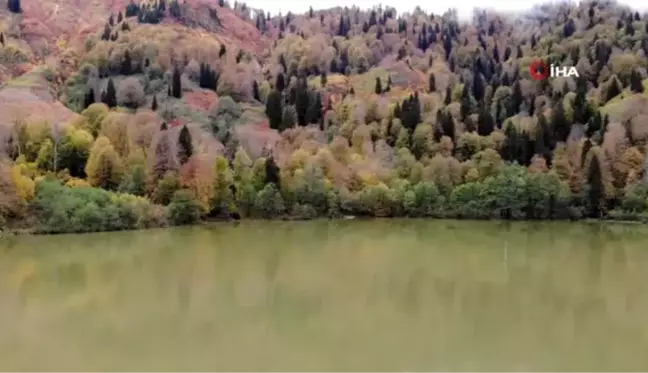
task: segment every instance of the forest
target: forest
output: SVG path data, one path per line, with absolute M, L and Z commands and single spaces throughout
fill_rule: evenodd
M 101 23 L 79 43 L 60 43 L 56 56 L 40 60 L 37 46 L 20 33 L 0 23 L 0 64 L 10 72 L 20 63 L 31 63 L 33 68 L 5 79 L 0 94 L 0 174 L 0 229 L 36 233 L 86 232 L 152 228 L 229 219 L 302 219 L 356 217 L 393 217 L 479 219 L 601 219 L 648 222 L 648 71 L 648 16 L 610 0 L 536 6 L 520 16 L 475 9 L 471 20 L 460 20 L 452 9 L 443 14 L 429 14 L 418 8 L 400 15 L 393 7 L 312 9 L 304 14 L 274 14 L 221 0 L 208 5 L 189 0 L 159 0 L 151 2 L 133 2 L 106 14 Z M 44 114 L 35 118 L 27 102 L 19 116 L 2 104 L 2 90 L 37 92 L 34 83 L 42 84 L 66 113 L 64 121 Z M 577 68 L 579 76 L 531 80 L 528 67 L 535 61 Z M 26 17 L 19 0 L 10 0 L 5 11 L 19 30 Z

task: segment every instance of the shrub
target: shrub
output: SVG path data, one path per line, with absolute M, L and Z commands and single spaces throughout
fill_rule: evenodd
M 191 192 L 183 189 L 184 190 L 179 190 L 174 193 L 171 201 L 168 207 L 168 214 L 170 222 L 175 225 L 183 225 L 192 224 L 199 221 L 201 213 L 201 207 L 199 202 L 194 199 Z

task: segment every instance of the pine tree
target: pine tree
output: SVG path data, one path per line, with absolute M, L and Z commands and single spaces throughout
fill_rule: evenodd
M 179 134 L 178 141 L 178 160 L 180 165 L 184 165 L 189 159 L 193 154 L 193 147 L 191 134 L 186 125 L 184 125 L 181 130 Z
M 151 108 L 152 111 L 157 111 L 158 107 L 158 104 L 157 99 L 155 94 L 153 97 Z
M 644 91 L 644 87 L 642 82 L 641 75 L 635 70 L 633 70 L 630 76 L 630 88 L 632 92 L 637 93 L 643 93 Z
M 222 58 L 226 53 L 226 48 L 224 44 L 221 44 L 219 52 L 219 58 Z
M 602 179 L 602 174 L 598 158 L 592 150 L 589 151 L 592 153 L 587 176 L 587 183 L 588 187 L 587 192 L 587 196 L 589 208 L 589 213 L 590 217 L 595 218 L 601 217 L 604 205 L 604 187 Z
M 446 106 L 452 103 L 452 90 L 450 86 L 449 85 L 446 89 L 446 93 L 444 101 L 444 103 Z
M 322 72 L 320 75 L 320 83 L 322 88 L 326 87 L 327 81 L 327 76 L 326 72 Z
M 110 14 L 108 24 L 109 22 L 110 26 L 114 26 L 114 15 L 112 14 Z
M 254 80 L 252 85 L 253 97 L 256 101 L 261 101 L 260 97 L 259 88 L 258 84 L 256 80 Z
M 376 77 L 375 84 L 375 93 L 379 95 L 382 94 L 382 86 L 381 81 L 379 77 Z
M 105 90 L 105 95 L 102 101 L 105 104 L 110 108 L 117 107 L 116 92 L 115 86 L 113 81 L 110 77 L 107 84 L 106 92 Z
M 566 141 L 571 131 L 571 126 L 567 119 L 564 108 L 562 100 L 561 99 L 554 107 L 551 114 L 551 127 L 553 128 L 557 141 L 562 142 Z
M 462 92 L 462 96 L 460 106 L 460 111 L 462 119 L 463 120 L 471 113 L 472 109 L 472 98 L 470 92 L 469 85 L 465 84 Z
M 480 104 L 480 109 L 478 117 L 478 125 L 477 129 L 480 136 L 488 136 L 494 131 L 495 125 L 493 118 L 489 111 L 484 103 Z
M 311 123 L 318 123 L 321 119 L 322 110 L 321 97 L 321 93 L 317 92 L 314 98 L 310 103 L 308 109 L 306 113 L 306 122 L 310 124 Z
M 172 79 L 172 87 L 171 92 L 173 97 L 177 98 L 181 98 L 182 96 L 181 74 L 179 68 L 176 66 L 174 69 Z
M 95 96 L 94 91 L 91 87 L 86 94 L 85 96 L 84 103 L 84 108 L 86 108 L 95 103 Z
M 295 107 L 297 115 L 298 124 L 301 126 L 307 126 L 306 113 L 309 107 L 310 103 L 310 99 L 308 89 L 305 80 L 304 80 L 299 83 L 298 84 L 296 92 Z
M 434 73 L 430 73 L 428 83 L 428 92 L 435 92 L 436 90 L 436 81 Z
M 283 92 L 285 88 L 285 83 L 284 76 L 282 73 L 278 73 L 276 80 L 276 82 L 275 87 L 278 91 Z
M 265 181 L 264 179 L 265 184 L 273 184 L 279 187 L 280 183 L 280 169 L 274 160 L 275 159 L 271 156 L 266 159 L 265 164 Z
M 0 44 L 4 47 L 5 45 L 4 34 L 0 32 Z
M 107 41 L 110 40 L 111 36 L 111 29 L 109 25 L 110 24 L 105 24 L 103 34 L 102 32 L 101 40 Z
M 13 13 L 22 13 L 22 10 L 20 0 L 8 0 L 8 10 Z
M 268 96 L 266 102 L 266 108 L 265 112 L 267 117 L 269 118 L 269 122 L 270 128 L 277 130 L 281 128 L 282 119 L 283 115 L 283 100 L 280 90 L 274 89 Z
M 123 15 L 121 11 L 118 13 L 117 22 L 120 23 L 121 23 L 123 19 Z
M 132 60 L 130 54 L 130 53 L 127 49 L 124 53 L 123 59 L 121 65 L 121 74 L 124 75 L 130 75 L 132 72 Z

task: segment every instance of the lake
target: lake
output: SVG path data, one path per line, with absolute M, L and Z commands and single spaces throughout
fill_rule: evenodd
M 252 222 L 159 230 L 78 235 L 10 237 L 0 240 L 0 370 L 103 371 L 192 371 L 196 370 L 265 371 L 315 370 L 320 371 L 514 370 L 570 370 L 593 371 L 648 370 L 648 227 L 577 223 L 505 223 L 393 219 L 372 221 Z

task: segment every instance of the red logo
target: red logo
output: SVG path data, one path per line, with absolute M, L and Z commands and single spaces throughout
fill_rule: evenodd
M 539 60 L 532 63 L 529 68 L 531 79 L 536 80 L 542 80 L 546 79 L 550 76 L 550 72 L 548 66 L 543 62 Z

